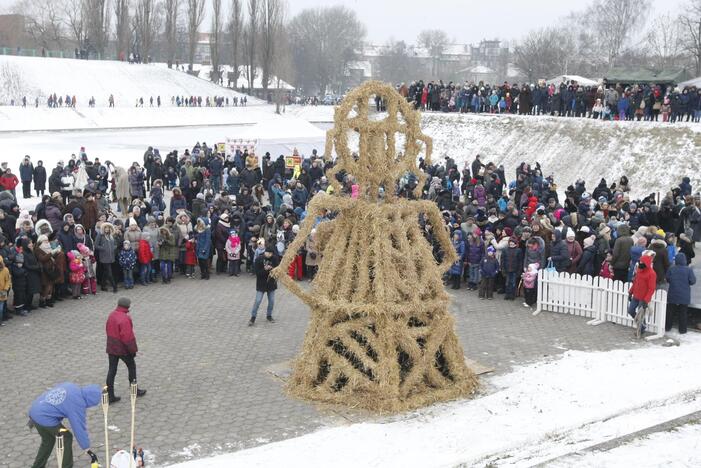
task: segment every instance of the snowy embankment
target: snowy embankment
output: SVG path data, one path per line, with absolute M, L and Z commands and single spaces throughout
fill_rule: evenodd
M 541 164 L 544 176 L 552 174 L 561 190 L 579 178 L 585 179 L 589 190 L 593 190 L 603 176 L 609 184 L 625 174 L 630 179 L 633 195 L 640 196 L 659 191 L 663 194 L 673 186 L 677 186 L 683 176 L 690 176 L 694 187 L 701 185 L 701 172 L 697 171 L 701 163 L 701 124 L 680 124 L 637 122 L 607 122 L 575 118 L 459 115 L 455 114 L 423 114 L 422 125 L 424 132 L 434 139 L 434 159 L 439 160 L 447 155 L 458 161 L 471 162 L 477 153 L 483 155 L 482 161 L 505 165 L 508 180 L 514 180 L 516 167 L 524 161 L 533 165 L 537 160 Z
M 561 358 L 522 367 L 507 375 L 487 379 L 485 385 L 496 389 L 484 397 L 441 405 L 398 417 L 387 423 L 363 423 L 323 430 L 311 434 L 226 455 L 174 465 L 179 468 L 221 468 L 235 466 L 258 467 L 292 466 L 383 467 L 389 466 L 420 467 L 485 466 L 530 466 L 553 459 L 701 410 L 701 375 L 690 368 L 688 358 L 701 352 L 701 336 L 693 333 L 681 337 L 681 346 L 668 348 L 656 346 L 635 349 L 593 353 L 569 351 Z M 697 466 L 701 465 L 701 453 L 695 451 L 683 454 Z
M 434 140 L 433 160 L 440 163 L 445 156 L 451 156 L 461 168 L 464 162 L 472 162 L 476 154 L 482 154 L 482 161 L 503 164 L 509 181 L 514 180 L 516 167 L 522 162 L 531 163 L 540 162 L 545 176 L 553 174 L 561 192 L 579 178 L 584 179 L 591 192 L 603 177 L 610 184 L 625 174 L 631 180 L 633 196 L 645 196 L 652 192 L 665 192 L 680 183 L 682 176 L 690 176 L 694 188 L 701 185 L 701 123 L 672 124 L 659 122 L 606 122 L 579 118 L 502 116 L 465 114 L 423 113 L 422 118 L 422 131 Z M 312 122 L 330 125 L 333 120 L 333 106 L 290 106 L 286 112 Z
M 202 96 L 204 101 L 205 96 L 241 97 L 244 95 L 182 72 L 150 64 L 132 64 L 116 61 L 95 61 L 30 57 L 0 56 L 0 105 L 8 105 L 12 99 L 19 103 L 23 96 L 27 96 L 28 104 L 34 106 L 34 98 L 39 97 L 40 105 L 45 107 L 47 97 L 54 93 L 65 98 L 65 95 L 76 96 L 78 108 L 87 108 L 89 99 L 95 97 L 98 107 L 107 107 L 110 94 L 114 96 L 116 107 L 134 107 L 138 98 L 144 98 L 145 106 L 149 106 L 149 98 L 160 96 L 163 104 L 170 106 L 171 96 Z M 249 105 L 264 103 L 249 96 L 248 101 Z
M 128 129 L 220 125 L 253 125 L 269 117 L 273 112 L 266 106 L 258 106 L 249 108 L 235 107 L 201 107 L 196 108 L 180 107 L 171 107 L 121 108 L 117 109 L 104 107 L 60 108 L 8 107 L 0 105 L 0 133 L 7 132 L 102 129 Z

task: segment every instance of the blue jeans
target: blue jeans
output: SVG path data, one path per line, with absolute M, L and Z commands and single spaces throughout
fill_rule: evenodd
M 146 264 L 140 264 L 139 268 L 140 276 L 140 280 L 142 284 L 150 283 L 151 281 L 151 267 L 150 263 Z
M 256 296 L 254 304 L 251 313 L 251 317 L 254 318 L 257 316 L 257 312 L 260 305 L 266 292 L 260 291 L 256 291 Z M 267 307 L 267 317 L 270 318 L 272 317 L 273 307 L 274 307 L 275 291 L 267 291 L 268 304 Z
M 126 287 L 130 288 L 134 286 L 133 272 L 133 268 L 124 268 L 123 271 L 124 281 L 125 287 Z
M 629 315 L 634 319 L 636 315 L 636 312 L 638 307 L 642 301 L 639 301 L 639 300 L 632 297 L 629 303 L 628 310 L 628 315 Z M 642 331 L 646 330 L 645 324 L 643 324 Z
M 161 260 L 160 263 L 161 276 L 163 280 L 169 280 L 172 278 L 173 268 L 173 262 L 169 260 Z
M 516 288 L 516 284 L 517 272 L 506 272 L 505 293 L 505 297 L 511 298 L 515 298 Z
M 475 286 L 479 284 L 480 280 L 480 265 L 478 264 L 469 264 L 469 280 L 470 285 Z
M 6 300 L 4 301 L 0 301 L 0 321 L 2 321 L 5 317 L 7 307 L 7 302 Z

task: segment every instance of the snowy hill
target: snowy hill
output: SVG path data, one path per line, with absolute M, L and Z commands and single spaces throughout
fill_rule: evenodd
M 116 107 L 134 107 L 136 100 L 143 97 L 147 107 L 150 96 L 161 96 L 164 105 L 170 105 L 171 96 L 220 96 L 232 98 L 241 94 L 187 74 L 156 65 L 132 64 L 115 61 L 94 61 L 32 57 L 0 56 L 0 105 L 7 105 L 13 98 L 17 103 L 24 95 L 33 106 L 35 97 L 39 97 L 41 107 L 46 105 L 46 98 L 51 94 L 76 96 L 78 108 L 87 108 L 89 98 L 94 95 L 98 107 L 107 107 L 109 94 L 114 94 Z M 249 105 L 264 103 L 249 96 Z
M 434 139 L 434 160 L 438 161 L 448 154 L 458 162 L 472 161 L 477 153 L 483 155 L 483 160 L 505 165 L 508 180 L 515 180 L 515 168 L 523 161 L 530 163 L 540 162 L 545 176 L 553 173 L 561 190 L 579 178 L 585 179 L 589 190 L 593 190 L 603 176 L 609 184 L 625 174 L 630 178 L 633 195 L 646 195 L 654 191 L 665 192 L 680 182 L 683 176 L 690 176 L 695 189 L 701 187 L 701 174 L 697 171 L 701 161 L 701 124 L 676 124 L 649 122 L 604 122 L 587 119 L 544 117 L 505 117 L 426 113 L 422 119 L 422 130 Z
M 453 157 L 461 168 L 463 162 L 471 162 L 477 153 L 483 155 L 482 161 L 503 164 L 509 181 L 515 179 L 515 169 L 522 162 L 540 162 L 545 176 L 553 174 L 561 192 L 578 178 L 585 179 L 589 190 L 593 190 L 603 176 L 609 184 L 624 174 L 630 179 L 634 196 L 643 195 L 658 191 L 662 194 L 680 182 L 683 176 L 689 176 L 695 189 L 701 188 L 701 173 L 697 170 L 701 163 L 701 125 L 692 123 L 674 124 L 658 122 L 607 122 L 576 118 L 503 116 L 465 114 L 423 113 L 422 118 L 422 131 L 433 138 L 434 147 L 433 160 L 438 163 L 446 156 Z M 316 123 L 323 128 L 332 127 L 334 106 L 288 106 L 287 113 Z

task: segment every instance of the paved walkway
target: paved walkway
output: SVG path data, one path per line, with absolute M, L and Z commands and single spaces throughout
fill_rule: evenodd
M 343 413 L 286 397 L 281 382 L 265 369 L 293 358 L 299 349 L 308 321 L 308 309 L 284 289 L 278 290 L 275 325 L 262 321 L 252 328 L 247 327 L 248 314 L 253 299 L 254 279 L 247 275 L 241 278 L 213 277 L 209 282 L 176 278 L 170 286 L 160 284 L 119 292 L 132 298 L 132 313 L 140 349 L 137 361 L 139 382 L 149 393 L 137 403 L 137 445 L 151 451 L 156 466 L 231 451 L 299 435 L 325 426 L 348 422 Z M 116 303 L 117 294 L 98 292 L 98 296 L 78 301 L 67 300 L 53 308 L 32 312 L 28 318 L 17 317 L 0 329 L 0 424 L 4 431 L 0 467 L 28 467 L 33 460 L 40 438 L 25 427 L 27 410 L 33 398 L 54 384 L 68 379 L 83 384 L 104 382 L 107 368 L 103 322 Z M 454 296 L 457 330 L 467 356 L 502 373 L 515 366 L 563 353 L 566 349 L 603 350 L 647 345 L 633 340 L 631 330 L 610 324 L 591 327 L 582 318 L 546 313 L 534 317 L 518 302 L 477 300 L 476 293 L 461 290 Z M 120 366 L 115 390 L 124 400 L 110 408 L 110 447 L 128 447 L 130 411 L 126 369 Z M 88 422 L 94 445 L 103 443 L 101 409 L 91 409 Z M 101 459 L 105 450 L 97 449 Z M 483 388 L 488 391 L 488 377 Z

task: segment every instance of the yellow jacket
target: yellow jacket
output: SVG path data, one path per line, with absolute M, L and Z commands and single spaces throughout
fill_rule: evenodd
M 7 294 L 1 294 L 7 292 L 12 286 L 11 276 L 8 268 L 4 266 L 1 262 L 2 268 L 0 271 L 0 302 L 5 302 L 7 299 Z

